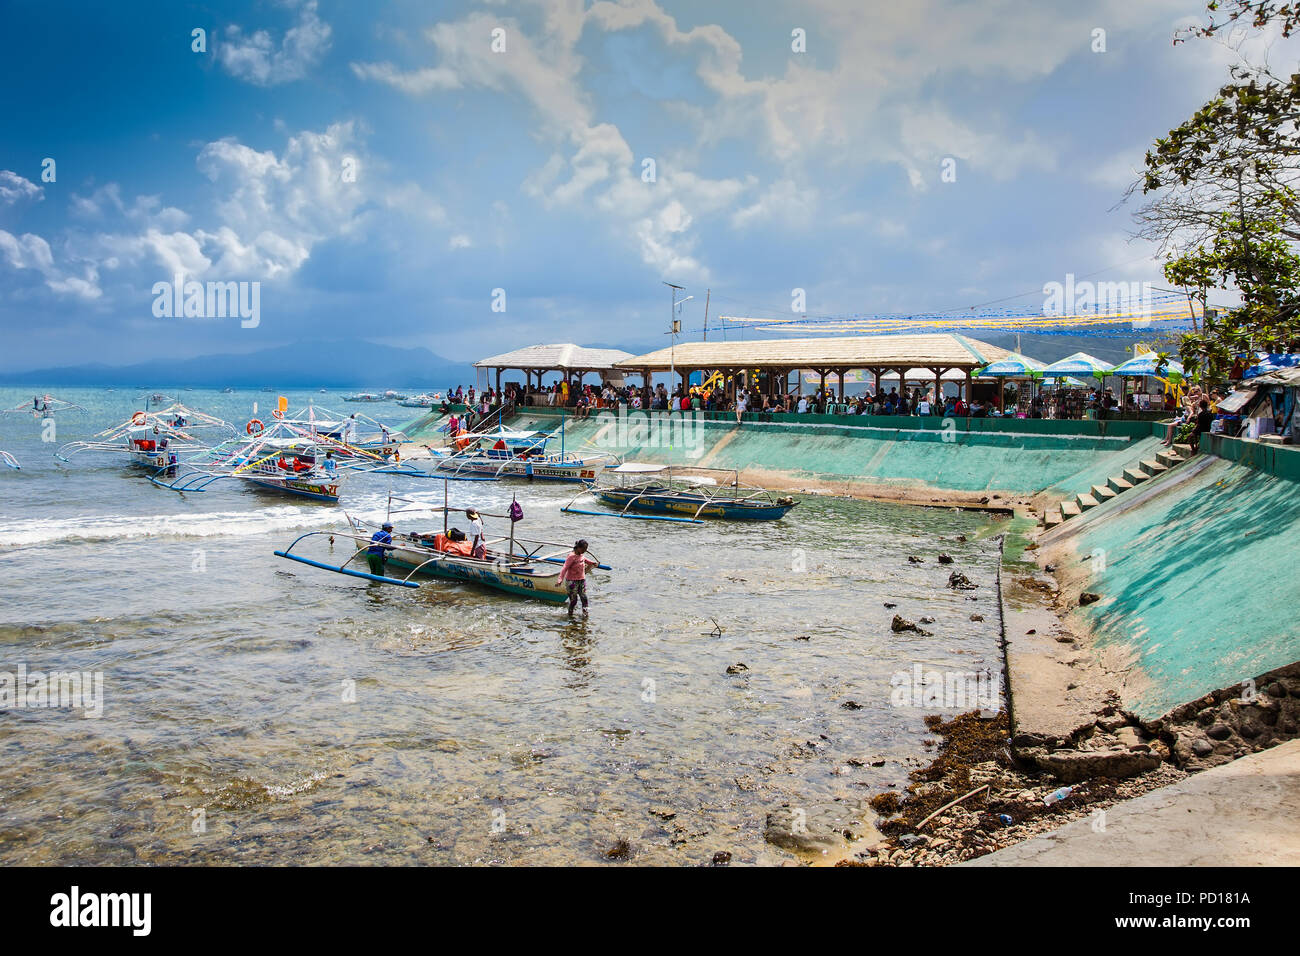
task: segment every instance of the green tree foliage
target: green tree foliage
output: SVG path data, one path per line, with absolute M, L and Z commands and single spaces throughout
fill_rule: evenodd
M 1179 350 L 1185 366 L 1217 378 L 1231 365 L 1234 353 L 1249 349 L 1288 350 L 1300 347 L 1300 261 L 1295 252 L 1300 230 L 1300 72 L 1280 77 L 1266 67 L 1244 63 L 1232 67 L 1230 81 L 1188 120 L 1158 140 L 1146 154 L 1144 176 L 1132 189 L 1152 198 L 1138 211 L 1139 235 L 1155 240 L 1166 255 L 1165 279 L 1192 292 L 1205 305 L 1209 289 L 1236 289 L 1242 306 L 1217 315 L 1206 314 L 1204 323 L 1182 338 Z M 1209 3 L 1210 23 L 1183 31 L 1176 40 L 1219 37 L 1236 28 L 1272 28 L 1287 36 L 1300 27 L 1300 3 L 1234 1 Z

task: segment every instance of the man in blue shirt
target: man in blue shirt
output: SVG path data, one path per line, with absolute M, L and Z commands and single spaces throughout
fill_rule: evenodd
M 385 522 L 382 526 L 381 530 L 374 533 L 371 539 L 371 543 L 367 551 L 367 557 L 370 573 L 381 576 L 385 576 L 385 565 L 388 551 L 393 549 L 392 540 L 393 524 Z

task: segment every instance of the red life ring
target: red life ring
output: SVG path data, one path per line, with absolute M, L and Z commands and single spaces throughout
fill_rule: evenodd
M 246 432 L 251 436 L 255 436 L 261 434 L 264 429 L 263 423 L 257 419 L 251 419 L 246 426 Z
M 280 409 L 277 408 L 272 411 L 273 416 L 277 419 L 282 419 L 284 414 Z
M 137 411 L 133 415 L 131 420 L 134 425 L 144 425 L 147 421 L 147 416 L 145 412 L 141 411 Z

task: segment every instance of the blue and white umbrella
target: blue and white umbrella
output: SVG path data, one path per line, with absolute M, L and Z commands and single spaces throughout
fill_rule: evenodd
M 1077 352 L 1047 366 L 1043 371 L 1046 378 L 1053 378 L 1061 376 L 1075 375 L 1093 376 L 1099 374 L 1109 374 L 1113 364 L 1101 360 L 1084 352 Z
M 1181 376 L 1185 374 L 1184 370 L 1180 363 L 1172 359 L 1168 360 L 1162 369 L 1157 368 L 1159 361 L 1157 353 L 1153 352 L 1148 352 L 1133 357 L 1110 370 L 1110 374 L 1118 376 L 1136 377 L 1162 375 L 1166 376 L 1171 373 L 1175 373 Z
M 977 373 L 978 377 L 992 377 L 1031 378 L 1040 375 L 1046 368 L 1045 364 L 1017 353 L 1012 353 L 1005 358 L 989 364 Z

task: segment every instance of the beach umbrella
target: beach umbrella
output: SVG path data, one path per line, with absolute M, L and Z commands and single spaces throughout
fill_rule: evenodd
M 1162 370 L 1157 367 L 1159 363 L 1159 355 L 1154 352 L 1147 352 L 1129 359 L 1112 369 L 1109 374 L 1124 377 L 1137 377 L 1154 376 L 1158 374 L 1167 375 L 1174 373 L 1181 375 L 1186 374 L 1180 363 L 1172 359 L 1168 359 Z
M 1005 358 L 989 364 L 978 372 L 978 377 L 1032 378 L 1032 373 L 1042 373 L 1046 368 L 1045 364 L 1017 353 L 1011 353 Z
M 1102 377 L 1110 372 L 1112 365 L 1084 352 L 1077 352 L 1049 365 L 1043 370 L 1046 377 L 1058 377 L 1054 372 L 1063 375 L 1096 375 L 1100 372 Z
M 1036 375 L 1041 375 L 1046 366 L 1041 362 L 1012 351 L 1006 358 L 990 363 L 977 373 L 980 378 L 991 377 L 1028 379 L 1032 382 Z M 999 388 L 999 405 L 1005 409 L 1003 389 Z
M 1087 388 L 1086 383 L 1079 379 L 1066 375 L 1053 375 L 1047 374 L 1043 376 L 1046 379 L 1054 381 L 1057 387 L 1063 386 L 1071 388 Z

